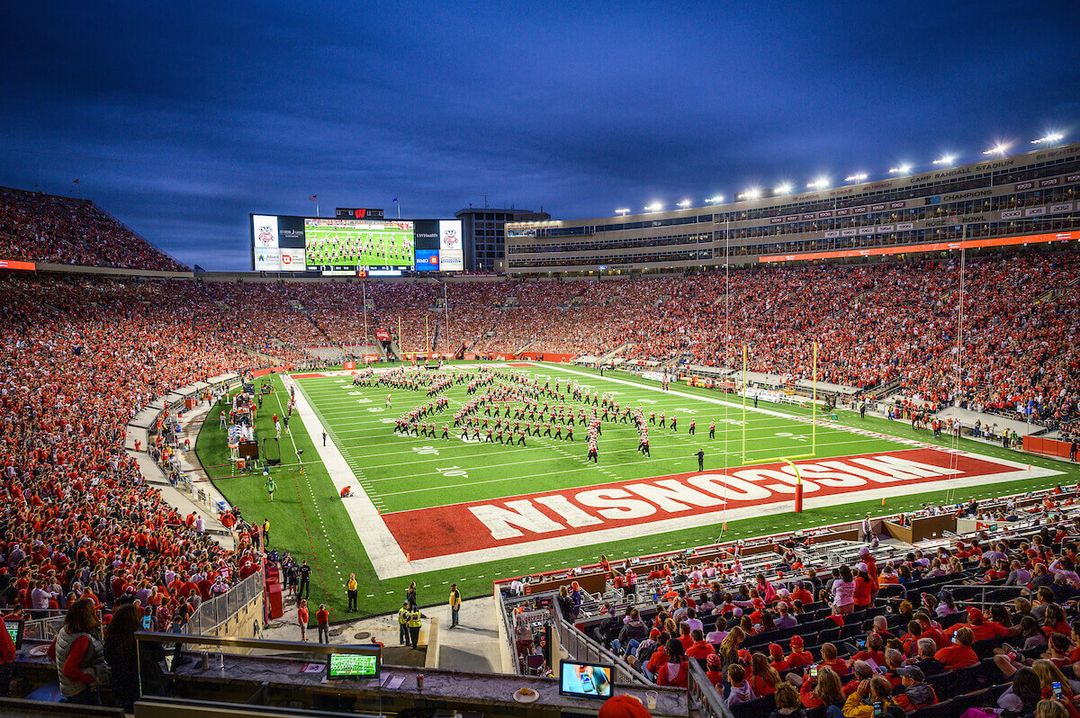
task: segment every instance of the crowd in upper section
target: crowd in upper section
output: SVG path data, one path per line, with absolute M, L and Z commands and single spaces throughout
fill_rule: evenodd
M 88 200 L 0 187 L 0 259 L 161 271 L 188 271 L 184 266 L 154 247 Z

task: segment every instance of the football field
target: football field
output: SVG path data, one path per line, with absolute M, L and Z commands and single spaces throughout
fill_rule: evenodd
M 721 536 L 734 538 L 848 520 L 866 511 L 883 513 L 916 508 L 926 501 L 1002 495 L 1073 479 L 1062 465 L 966 440 L 934 439 L 926 431 L 914 433 L 907 424 L 843 413 L 811 425 L 809 408 L 748 400 L 715 391 L 674 385 L 666 392 L 656 383 L 622 372 L 600 374 L 568 365 L 522 363 L 489 365 L 481 375 L 476 365 L 450 365 L 441 370 L 447 387 L 431 387 L 431 370 L 405 370 L 419 382 L 413 387 L 384 385 L 377 375 L 358 387 L 344 370 L 272 378 L 277 391 L 257 419 L 257 429 L 272 437 L 268 409 L 281 414 L 291 386 L 297 387 L 297 411 L 280 442 L 283 465 L 273 469 L 280 488 L 271 505 L 257 477 L 234 477 L 221 458 L 216 426 L 205 429 L 199 439 L 200 456 L 226 497 L 250 515 L 272 519 L 272 545 L 315 561 L 315 593 L 333 605 L 344 605 L 343 582 L 355 571 L 363 586 L 362 613 L 395 610 L 410 579 L 418 582 L 423 602 L 441 602 L 448 582 L 458 582 L 467 596 L 489 593 L 494 578 L 593 562 L 599 554 L 622 557 L 711 543 Z M 600 425 L 597 462 L 587 459 L 587 427 L 578 420 L 583 415 L 592 423 L 594 410 Z M 625 409 L 638 410 L 648 429 L 650 457 L 639 452 L 639 431 Z M 466 408 L 510 385 L 530 387 L 535 398 L 512 393 Z M 793 514 L 794 485 L 802 482 L 806 511 Z M 429 404 L 430 408 L 405 431 L 397 423 Z M 500 377 L 469 392 L 469 382 L 496 374 Z M 338 493 L 348 485 L 354 495 L 342 500 Z M 575 400 L 570 387 L 590 398 Z M 302 448 L 303 473 L 296 457 Z
M 307 247 L 306 262 L 308 266 L 323 266 L 334 265 L 368 267 L 388 266 L 397 267 L 412 267 L 414 262 L 414 236 L 412 228 L 406 228 L 407 223 L 359 223 L 355 226 L 347 226 L 350 222 L 346 220 L 334 225 L 320 225 L 311 220 L 305 228 L 305 238 Z

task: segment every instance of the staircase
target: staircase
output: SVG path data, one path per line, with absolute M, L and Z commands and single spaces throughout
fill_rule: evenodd
M 598 358 L 598 363 L 603 364 L 610 363 L 616 356 L 632 346 L 632 342 L 626 342 Z
M 1056 287 L 1045 291 L 1036 298 L 1033 303 L 1037 305 L 1055 301 L 1059 297 L 1071 293 L 1071 289 L 1080 285 L 1080 277 L 1077 277 L 1062 287 Z

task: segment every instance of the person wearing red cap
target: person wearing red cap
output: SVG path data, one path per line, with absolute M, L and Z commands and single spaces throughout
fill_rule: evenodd
M 770 643 L 767 648 L 769 653 L 769 666 L 779 673 L 789 670 L 791 666 L 784 656 L 783 648 L 780 644 L 774 643 Z
M 810 665 L 814 662 L 811 651 L 804 650 L 804 641 L 802 637 L 798 635 L 791 636 L 789 644 L 791 652 L 786 659 L 788 666 L 792 669 Z
M 706 663 L 706 675 L 714 687 L 722 688 L 724 677 L 722 669 L 723 661 L 720 655 L 714 653 L 707 658 Z
M 982 611 L 974 606 L 967 609 L 968 622 L 955 624 L 946 630 L 945 634 L 950 637 L 962 628 L 970 629 L 974 641 L 978 641 L 1015 635 L 1018 631 L 1012 630 L 995 621 L 986 619 Z
M 640 700 L 630 694 L 617 694 L 602 702 L 598 712 L 598 718 L 650 718 L 650 714 Z

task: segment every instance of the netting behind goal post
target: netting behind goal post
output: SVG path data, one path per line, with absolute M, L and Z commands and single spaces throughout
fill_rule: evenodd
M 742 380 L 742 425 L 741 460 L 744 465 L 772 463 L 783 463 L 798 459 L 812 458 L 816 456 L 816 430 L 818 418 L 817 398 L 818 394 L 818 366 L 819 344 L 815 340 L 812 344 L 812 361 L 809 452 L 806 444 L 785 446 L 781 445 L 772 447 L 763 440 L 756 442 L 748 438 L 748 429 L 754 417 L 759 415 L 747 406 L 750 400 L 750 389 L 748 381 L 749 363 L 749 347 L 744 344 L 742 350 L 742 366 L 741 370 Z M 776 452 L 767 450 L 774 447 Z M 768 456 L 761 456 L 767 452 Z

